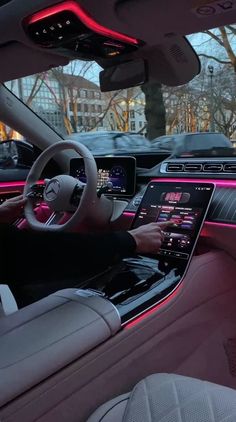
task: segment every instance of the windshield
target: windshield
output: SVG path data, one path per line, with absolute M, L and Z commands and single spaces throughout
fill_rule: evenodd
M 236 142 L 236 86 L 235 82 L 236 62 L 236 25 L 209 30 L 188 36 L 188 39 L 199 56 L 202 66 L 201 73 L 192 81 L 186 85 L 175 87 L 163 86 L 157 82 L 149 85 L 105 93 L 101 92 L 99 86 L 99 73 L 101 69 L 96 63 L 77 60 L 73 61 L 67 66 L 8 82 L 7 87 L 65 139 L 73 139 L 82 142 L 93 152 L 100 151 L 107 153 L 122 150 L 127 152 L 138 151 L 161 151 L 165 150 L 177 155 L 183 152 L 229 148 L 229 156 Z M 8 135 L 7 128 L 2 124 L 0 132 L 1 140 L 5 140 Z M 20 134 L 11 133 L 11 137 L 18 139 Z M 181 139 L 177 135 L 185 135 L 192 134 Z M 168 136 L 168 142 L 163 140 L 163 136 Z

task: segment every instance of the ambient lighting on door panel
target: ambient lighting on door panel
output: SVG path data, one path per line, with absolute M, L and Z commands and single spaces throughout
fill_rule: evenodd
M 176 297 L 179 293 L 182 287 L 182 280 L 181 282 L 172 293 L 161 302 L 150 309 L 146 311 L 143 312 L 140 316 L 136 317 L 131 321 L 124 325 L 124 329 L 128 329 L 132 328 L 137 325 L 142 321 L 144 320 L 149 316 L 155 313 L 160 309 L 164 307 Z
M 208 179 L 200 179 L 192 178 L 194 179 L 181 178 L 177 179 L 179 178 L 156 178 L 151 180 L 153 182 L 174 182 L 178 183 L 182 182 L 197 183 L 214 183 L 216 186 L 221 187 L 229 188 L 232 187 L 236 188 L 236 180 L 228 180 Z
M 41 23 L 46 25 L 48 20 L 49 25 L 42 28 L 42 37 L 44 36 L 51 35 L 60 29 L 63 29 L 63 25 L 65 26 L 65 30 L 69 28 L 70 24 L 70 20 L 69 17 L 71 16 L 77 19 L 77 23 L 81 22 L 86 27 L 90 30 L 105 37 L 120 41 L 126 44 L 130 44 L 136 46 L 138 46 L 140 42 L 136 38 L 126 35 L 105 27 L 99 23 L 81 6 L 76 1 L 70 0 L 47 8 L 36 13 L 26 19 L 25 23 L 31 34 L 33 27 L 36 32 L 33 40 L 37 42 L 37 34 L 40 36 Z M 49 22 L 48 18 L 52 18 L 55 17 L 55 25 L 52 24 L 52 21 Z M 76 28 L 76 21 L 73 19 L 73 32 Z M 63 39 L 63 33 L 59 36 Z M 63 21 L 63 17 L 66 17 L 65 22 Z M 60 22 L 60 18 L 62 18 Z
M 198 183 L 213 183 L 219 188 L 225 188 L 223 189 L 231 188 L 235 188 L 236 190 L 236 180 L 230 180 L 208 179 L 197 179 L 177 178 L 156 178 L 151 180 L 151 182 L 176 182 L 177 184 L 181 182 Z M 202 232 L 201 233 L 202 236 L 206 236 L 206 227 L 219 228 L 226 228 L 236 230 L 236 224 L 234 224 L 230 222 L 210 221 L 206 220 L 204 223 L 204 227 Z M 132 211 L 126 211 L 123 213 L 123 217 L 130 218 L 134 218 L 136 212 Z

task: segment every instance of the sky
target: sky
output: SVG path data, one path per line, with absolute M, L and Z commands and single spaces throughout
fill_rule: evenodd
M 199 33 L 187 36 L 187 38 L 193 47 L 197 54 L 201 53 L 214 56 L 216 55 L 223 60 L 228 60 L 225 50 L 218 43 L 212 40 L 207 34 Z M 65 71 L 69 73 L 74 73 L 74 74 L 83 76 L 87 79 L 99 85 L 99 72 L 103 69 L 95 62 L 85 62 L 78 60 L 73 62 L 73 66 L 71 63 L 65 67 Z M 215 67 L 219 66 L 215 60 L 209 59 L 206 63 L 206 65 L 212 65 Z M 233 46 L 233 49 L 236 53 L 236 42 L 231 41 L 231 45 Z M 85 73 L 84 68 L 85 66 L 89 68 Z M 213 30 L 217 35 L 218 29 Z

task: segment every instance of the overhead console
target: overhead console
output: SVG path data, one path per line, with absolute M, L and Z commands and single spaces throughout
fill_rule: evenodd
M 62 50 L 64 54 L 67 52 L 75 56 L 87 58 L 112 58 L 136 51 L 143 43 L 137 39 L 105 27 L 97 22 L 83 7 L 73 0 L 69 0 L 42 10 L 26 18 L 23 24 L 26 32 L 33 42 L 41 47 L 53 49 L 58 48 Z

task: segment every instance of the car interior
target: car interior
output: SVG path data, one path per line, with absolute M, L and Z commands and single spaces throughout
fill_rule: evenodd
M 22 193 L 27 200 L 23 211 L 12 224 L 19 230 L 53 232 L 100 233 L 135 229 L 146 223 L 173 221 L 164 230 L 164 240 L 157 254 L 136 254 L 100 271 L 93 264 L 95 250 L 87 259 L 87 269 L 79 278 L 47 283 L 43 249 L 38 257 L 38 267 L 45 269 L 45 279 L 37 284 L 15 286 L 13 279 L 8 286 L 1 277 L 0 295 L 0 422 L 84 422 L 122 422 L 181 422 L 230 422 L 236 420 L 236 198 L 236 160 L 234 152 L 219 148 L 218 154 L 203 153 L 178 156 L 152 148 L 135 151 L 123 150 L 112 154 L 101 151 L 96 155 L 73 137 L 63 136 L 44 120 L 29 103 L 23 102 L 21 79 L 69 66 L 77 60 L 85 64 L 93 62 L 99 70 L 99 86 L 103 94 L 156 82 L 169 87 L 184 86 L 202 72 L 200 60 L 189 40 L 189 34 L 206 33 L 213 28 L 228 28 L 235 33 L 236 1 L 190 0 L 99 0 L 0 0 L 0 121 L 31 142 L 13 141 L 9 163 L 9 144 L 0 143 L 0 184 L 0 203 Z M 58 244 L 51 253 L 56 266 Z M 229 55 L 234 55 L 235 45 L 233 40 Z M 28 256 L 22 264 L 27 274 Z M 49 84 L 46 75 L 41 84 Z

